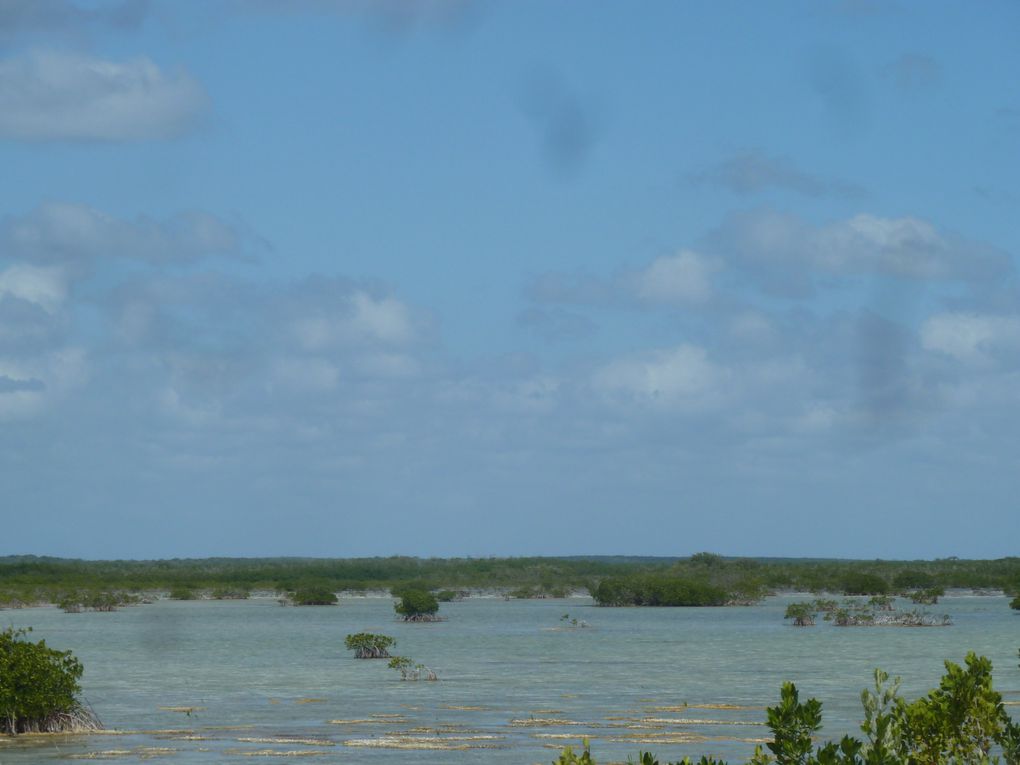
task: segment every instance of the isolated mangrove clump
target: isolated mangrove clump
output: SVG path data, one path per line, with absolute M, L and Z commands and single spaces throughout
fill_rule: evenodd
M 48 647 L 44 641 L 33 642 L 27 638 L 30 629 L 7 628 L 0 633 L 0 733 L 8 734 L 52 732 L 85 732 L 101 729 L 101 725 L 94 713 L 79 701 L 80 686 L 79 681 L 83 673 L 83 665 L 70 651 L 62 652 Z
M 425 590 L 401 590 L 399 599 L 394 605 L 394 609 L 405 621 L 414 622 L 421 622 L 438 621 L 442 618 L 438 616 L 439 603 L 435 596 Z
M 354 634 L 348 634 L 345 639 L 346 649 L 355 651 L 355 657 L 359 659 L 372 659 L 391 658 L 388 649 L 396 644 L 396 639 L 386 635 L 362 632 Z
M 397 656 L 390 659 L 388 667 L 399 672 L 402 680 L 409 681 L 417 681 L 421 680 L 430 681 L 434 681 L 438 680 L 437 674 L 431 669 L 423 664 L 414 662 L 410 657 Z
M 811 603 L 790 603 L 787 608 L 783 619 L 793 619 L 794 626 L 804 627 L 807 626 L 814 626 L 815 622 L 815 611 Z
M 64 594 L 56 603 L 65 613 L 80 613 L 87 610 L 98 612 L 114 612 L 121 606 L 137 604 L 141 601 L 138 596 L 120 592 L 76 591 Z

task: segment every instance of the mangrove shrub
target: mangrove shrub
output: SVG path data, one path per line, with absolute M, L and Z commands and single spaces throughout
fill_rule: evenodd
M 403 590 L 399 599 L 394 605 L 394 610 L 406 621 L 434 621 L 438 620 L 437 612 L 439 608 L 439 603 L 435 596 L 425 590 Z
M 83 665 L 70 651 L 64 652 L 49 648 L 44 641 L 33 642 L 26 637 L 31 630 L 8 628 L 0 633 L 0 732 L 12 735 L 29 732 L 52 732 L 93 730 L 101 727 L 94 715 L 82 705 L 77 696 L 80 691 L 79 681 L 83 673 Z
M 355 657 L 361 659 L 391 658 L 387 648 L 394 646 L 397 642 L 394 638 L 381 634 L 365 633 L 347 634 L 345 641 L 346 649 L 355 651 Z

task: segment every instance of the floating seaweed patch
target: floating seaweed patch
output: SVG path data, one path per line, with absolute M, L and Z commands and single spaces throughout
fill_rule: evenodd
M 68 759 L 80 759 L 95 760 L 114 759 L 124 757 L 137 757 L 141 759 L 151 759 L 176 754 L 177 750 L 172 748 L 162 747 L 141 746 L 128 750 L 116 749 L 66 755 Z
M 490 707 L 481 706 L 461 705 L 443 704 L 439 707 L 446 709 L 460 711 L 489 711 Z
M 282 737 L 240 737 L 236 739 L 238 742 L 249 743 L 274 744 L 294 744 L 308 746 L 324 746 L 328 747 L 335 746 L 335 742 L 327 739 L 304 738 Z
M 450 737 L 424 736 L 407 736 L 391 735 L 374 738 L 350 739 L 344 742 L 345 746 L 367 748 L 379 748 L 409 750 L 439 750 L 456 751 L 474 749 L 506 748 L 501 744 L 492 743 L 501 740 L 505 737 L 494 735 L 460 736 Z
M 313 704 L 326 703 L 328 700 L 321 698 L 313 698 L 310 697 L 306 698 L 302 698 L 298 699 L 293 703 L 298 704 Z
M 549 727 L 572 726 L 580 726 L 597 727 L 596 724 L 570 720 L 559 718 L 540 718 L 530 717 L 513 719 L 509 722 L 511 727 Z
M 666 725 L 723 725 L 746 726 L 765 726 L 766 722 L 754 721 L 724 720 L 692 718 L 667 718 L 649 717 L 647 718 L 642 718 L 642 722 L 663 724 Z
M 248 757 L 311 757 L 322 756 L 329 753 L 321 750 L 289 750 L 289 751 L 265 749 L 261 750 L 251 750 L 229 749 L 224 752 L 230 755 L 238 755 Z
M 760 706 L 739 705 L 724 703 L 715 703 L 689 704 L 685 703 L 681 705 L 673 705 L 655 706 L 645 707 L 646 711 L 655 712 L 682 712 L 688 709 L 740 710 L 761 710 L 766 707 Z

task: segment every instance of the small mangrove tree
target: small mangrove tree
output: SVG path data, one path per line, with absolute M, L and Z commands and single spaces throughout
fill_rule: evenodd
M 354 634 L 348 634 L 345 639 L 346 649 L 355 651 L 355 658 L 362 659 L 374 659 L 391 658 L 388 649 L 396 644 L 396 639 L 386 635 L 362 632 Z
M 83 672 L 83 664 L 69 651 L 59 651 L 48 647 L 44 641 L 34 642 L 28 639 L 29 629 L 8 628 L 0 632 L 0 733 L 9 734 L 51 732 L 83 732 L 97 730 L 102 727 L 94 713 L 79 700 L 80 687 L 79 682 Z

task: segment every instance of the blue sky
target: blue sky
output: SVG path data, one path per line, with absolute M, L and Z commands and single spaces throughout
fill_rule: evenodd
M 93 557 L 260 555 L 726 554 L 868 557 L 992 557 L 1014 554 L 1020 489 L 1020 294 L 1017 283 L 1020 128 L 1020 7 L 1016 3 L 868 2 L 486 2 L 482 0 L 112 1 L 0 0 L 0 525 L 0 552 Z

